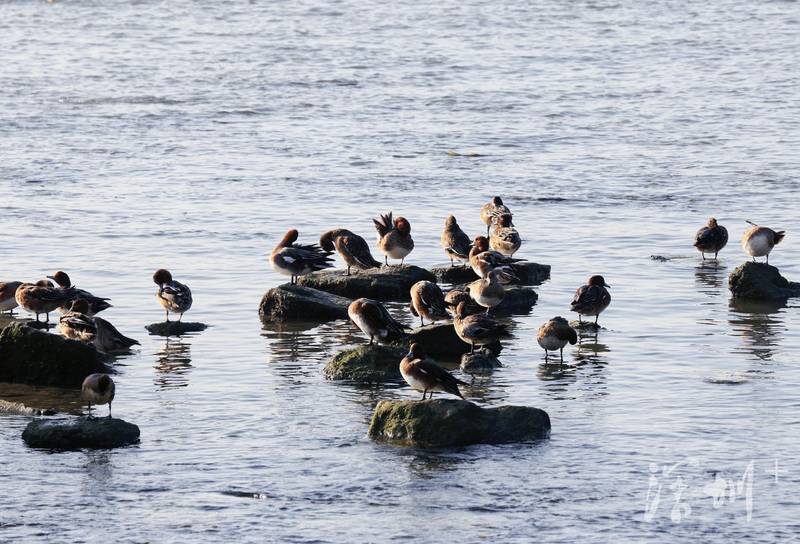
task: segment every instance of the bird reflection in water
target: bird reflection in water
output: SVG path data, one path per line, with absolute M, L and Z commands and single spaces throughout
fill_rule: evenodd
M 190 350 L 190 344 L 182 341 L 180 338 L 172 337 L 166 337 L 163 348 L 157 354 L 157 363 L 154 367 L 157 373 L 155 380 L 156 386 L 160 389 L 170 389 L 184 387 L 188 386 L 188 375 L 192 368 Z
M 731 299 L 730 304 L 730 322 L 732 335 L 743 338 L 744 350 L 760 360 L 771 360 L 786 330 L 786 325 L 782 315 L 781 309 L 787 305 L 783 302 L 756 302 Z
M 710 296 L 715 297 L 720 295 L 720 290 L 727 285 L 727 268 L 716 261 L 710 260 L 700 263 L 695 269 L 695 284 L 699 291 Z

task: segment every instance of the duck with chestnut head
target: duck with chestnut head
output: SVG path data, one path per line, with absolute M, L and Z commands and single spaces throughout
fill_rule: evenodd
M 503 202 L 502 198 L 499 196 L 494 196 L 491 201 L 482 206 L 480 213 L 480 217 L 482 221 L 487 227 L 487 238 L 490 234 L 490 229 L 495 226 L 499 217 L 504 214 L 511 214 L 510 210 Z
M 412 343 L 408 353 L 400 362 L 400 372 L 406 382 L 415 390 L 423 392 L 423 401 L 429 393 L 431 400 L 435 391 L 448 393 L 464 399 L 459 389 L 459 385 L 468 385 L 467 383 L 459 379 L 427 357 L 422 348 L 416 343 Z
M 165 269 L 158 269 L 153 276 L 153 281 L 159 288 L 156 294 L 157 300 L 165 310 L 165 318 L 168 323 L 170 312 L 179 314 L 178 322 L 180 321 L 183 314 L 191 308 L 193 300 L 190 288 L 186 285 L 174 280 L 171 273 Z
M 295 229 L 290 229 L 271 253 L 270 259 L 273 269 L 281 274 L 290 276 L 290 283 L 296 284 L 298 277 L 320 270 L 332 267 L 331 253 L 324 250 L 315 244 L 302 245 L 296 243 L 300 233 Z
M 511 258 L 518 251 L 521 246 L 521 239 L 518 232 L 512 223 L 512 218 L 511 214 L 502 214 L 498 217 L 496 225 L 489 239 L 489 248 Z
M 92 316 L 113 306 L 108 302 L 110 298 L 104 298 L 95 296 L 91 293 L 85 290 L 77 288 L 73 285 L 71 280 L 67 273 L 63 271 L 58 271 L 48 278 L 52 280 L 62 289 L 73 289 L 75 294 L 71 301 L 61 307 L 62 312 L 66 312 L 70 311 L 70 304 L 73 300 L 82 299 L 87 301 L 88 307 L 86 315 Z
M 588 280 L 586 284 L 578 288 L 571 304 L 571 310 L 579 314 L 579 322 L 582 316 L 595 316 L 595 326 L 597 326 L 598 316 L 610 305 L 611 297 L 608 291 L 609 286 L 601 275 L 593 275 Z
M 500 278 L 505 284 L 515 279 L 515 276 L 511 267 L 512 264 L 522 261 L 522 259 L 516 259 L 504 255 L 489 248 L 489 239 L 483 236 L 479 236 L 474 239 L 473 245 L 469 255 L 469 262 L 474 272 L 481 278 L 485 278 L 491 271 L 496 269 L 500 271 Z
M 385 264 L 388 265 L 388 258 L 400 259 L 403 266 L 404 259 L 414 248 L 414 242 L 410 234 L 411 228 L 409 221 L 403 217 L 398 217 L 393 219 L 393 215 L 390 211 L 388 214 L 382 214 L 377 218 L 373 219 L 374 225 L 378 233 L 378 247 L 385 257 Z

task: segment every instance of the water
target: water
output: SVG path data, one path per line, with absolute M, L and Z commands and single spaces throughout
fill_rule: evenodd
M 797 535 L 798 438 L 798 302 L 769 309 L 731 305 L 726 275 L 746 258 L 737 242 L 747 218 L 789 232 L 770 260 L 789 278 L 799 279 L 797 232 L 800 15 L 796 2 L 710 3 L 581 2 L 412 4 L 173 2 L 6 2 L 0 5 L 0 211 L 1 279 L 33 280 L 64 268 L 78 285 L 114 300 L 104 317 L 143 343 L 139 352 L 119 360 L 114 413 L 142 427 L 141 445 L 108 452 L 49 453 L 27 449 L 19 437 L 29 417 L 0 414 L 0 478 L 5 495 L 0 515 L 0 540 L 175 542 L 321 542 L 453 539 L 462 542 L 732 541 L 771 542 Z M 437 242 L 445 216 L 453 212 L 470 235 L 481 232 L 478 207 L 496 193 L 504 196 L 525 239 L 522 255 L 554 267 L 532 314 L 513 319 L 514 337 L 500 357 L 506 367 L 467 394 L 480 405 L 524 404 L 546 409 L 554 425 L 551 439 L 531 444 L 425 451 L 375 444 L 364 436 L 376 401 L 417 397 L 407 386 L 363 387 L 325 382 L 320 370 L 335 352 L 366 340 L 342 321 L 308 329 L 262 330 L 256 311 L 261 294 L 283 281 L 268 267 L 267 254 L 288 227 L 297 227 L 308 242 L 330 227 L 345 226 L 373 240 L 370 218 L 389 209 L 409 217 L 417 246 L 409 262 L 429 266 L 446 262 Z M 547 369 L 534 337 L 537 326 L 554 315 L 566 315 L 573 291 L 592 273 L 604 273 L 614 296 L 597 340 L 567 351 L 568 367 Z M 174 340 L 147 335 L 142 326 L 163 318 L 149 277 L 163 265 L 194 289 L 195 305 L 186 318 L 211 324 L 208 331 Z M 729 227 L 732 239 L 716 267 L 702 263 L 691 246 L 692 236 L 711 214 Z M 75 393 L 2 386 L 0 399 L 79 411 Z M 735 501 L 714 506 L 707 487 L 724 479 L 745 482 L 753 460 L 750 520 L 743 485 Z M 678 257 L 666 262 L 652 261 L 650 254 Z M 450 157 L 448 150 L 482 157 Z

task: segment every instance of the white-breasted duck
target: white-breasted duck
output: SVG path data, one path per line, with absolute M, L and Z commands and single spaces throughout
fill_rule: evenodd
M 545 351 L 545 360 L 547 363 L 549 356 L 549 351 L 560 351 L 560 362 L 563 363 L 563 349 L 568 343 L 572 345 L 576 344 L 578 339 L 576 330 L 571 327 L 565 318 L 559 316 L 551 319 L 539 327 L 537 334 L 537 342 Z
M 348 315 L 355 325 L 370 338 L 370 346 L 375 339 L 387 341 L 404 338 L 408 327 L 394 319 L 380 302 L 365 298 L 360 298 L 353 301 L 348 308 Z
M 412 343 L 408 353 L 400 362 L 400 372 L 404 379 L 413 389 L 423 392 L 423 401 L 429 393 L 432 400 L 434 391 L 449 393 L 463 399 L 458 385 L 468 385 L 467 383 L 459 379 L 427 357 L 422 348 L 416 343 Z
M 388 258 L 401 259 L 401 265 L 404 264 L 404 258 L 414 249 L 414 242 L 410 234 L 411 228 L 409 221 L 403 217 L 398 217 L 393 219 L 392 211 L 385 215 L 381 214 L 378 218 L 372 220 L 378 233 L 378 241 L 377 245 L 385 257 L 385 264 L 388 265 Z
M 154 283 L 159 286 L 156 297 L 161 306 L 165 309 L 165 318 L 168 323 L 170 312 L 179 314 L 178 322 L 180 322 L 183 314 L 191 308 L 193 301 L 192 294 L 190 288 L 186 285 L 174 280 L 171 273 L 165 269 L 159 269 L 154 273 L 153 278 Z
M 776 231 L 767 227 L 762 227 L 755 224 L 748 220 L 747 222 L 753 225 L 744 232 L 741 242 L 742 246 L 746 253 L 752 257 L 754 262 L 756 257 L 765 256 L 767 265 L 769 261 L 769 254 L 777 244 L 781 242 L 785 236 L 785 231 Z
M 517 229 L 513 226 L 511 214 L 501 214 L 498 218 L 495 226 L 489 238 L 489 248 L 511 258 L 518 251 L 521 245 L 521 239 Z
M 295 229 L 290 229 L 271 253 L 270 261 L 274 270 L 281 274 L 290 276 L 290 283 L 297 284 L 297 277 L 316 271 L 332 267 L 333 259 L 330 257 L 331 253 L 325 251 L 316 244 L 301 245 L 296 243 L 300 233 Z
M 505 296 L 505 289 L 499 280 L 499 275 L 503 272 L 493 268 L 485 277 L 474 281 L 468 285 L 468 291 L 470 296 L 477 304 L 486 309 L 487 313 L 502 302 Z
M 444 294 L 436 283 L 424 280 L 420 280 L 413 285 L 410 290 L 411 301 L 410 308 L 413 315 L 420 318 L 421 325 L 425 326 L 424 319 L 427 319 L 432 322 L 446 320 L 450 318 L 448 313 Z
M 9 312 L 13 314 L 13 310 L 19 305 L 16 299 L 16 290 L 24 283 L 19 281 L 13 281 L 11 282 L 0 282 L 0 312 Z
M 505 214 L 511 214 L 510 210 L 503 202 L 500 196 L 494 196 L 491 201 L 482 206 L 480 213 L 481 220 L 487 227 L 487 237 L 489 236 L 491 227 L 495 224 L 500 215 Z

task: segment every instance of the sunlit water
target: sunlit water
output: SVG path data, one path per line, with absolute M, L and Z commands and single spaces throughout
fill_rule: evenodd
M 596 2 L 387 4 L 329 3 L 6 2 L 0 5 L 0 280 L 35 280 L 60 268 L 69 272 L 77 285 L 114 299 L 104 316 L 143 345 L 136 354 L 117 360 L 115 414 L 142 427 L 141 445 L 118 450 L 53 454 L 26 448 L 19 436 L 30 417 L 0 414 L 0 540 L 199 542 L 449 540 L 461 542 L 741 541 L 770 542 L 799 533 L 798 301 L 779 308 L 742 308 L 731 304 L 726 275 L 746 258 L 737 242 L 747 218 L 789 232 L 770 260 L 789 278 L 800 279 L 797 209 L 800 165 L 800 11 L 796 2 L 735 2 L 707 3 Z M 332 354 L 366 340 L 343 320 L 307 330 L 263 330 L 256 311 L 262 293 L 285 280 L 271 271 L 266 256 L 287 227 L 297 227 L 309 243 L 327 228 L 345 226 L 374 240 L 370 217 L 391 210 L 409 217 L 417 245 L 408 262 L 428 266 L 446 262 L 437 242 L 445 216 L 453 212 L 471 235 L 482 232 L 477 209 L 495 193 L 504 196 L 525 239 L 521 255 L 552 266 L 552 280 L 537 288 L 541 299 L 530 315 L 513 318 L 514 336 L 502 353 L 503 368 L 465 393 L 480 405 L 522 404 L 543 408 L 552 416 L 552 438 L 529 444 L 426 451 L 373 444 L 365 434 L 376 401 L 418 397 L 408 386 L 362 387 L 324 381 L 322 367 Z M 592 273 L 604 273 L 614 296 L 598 338 L 568 349 L 565 369 L 546 368 L 534 337 L 539 323 L 567 313 L 573 291 Z M 163 319 L 150 274 L 163 265 L 192 287 L 196 303 L 187 318 L 212 325 L 203 333 L 170 339 L 147 335 L 143 325 Z M 718 265 L 703 264 L 691 246 L 693 233 L 713 213 L 732 233 Z M 2 386 L 0 398 L 80 411 L 76 393 Z M 745 484 L 715 505 L 709 492 L 727 480 Z M 649 258 L 653 253 L 677 258 L 662 263 Z M 450 149 L 482 157 L 451 157 Z

